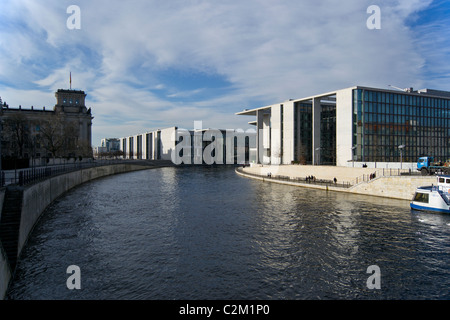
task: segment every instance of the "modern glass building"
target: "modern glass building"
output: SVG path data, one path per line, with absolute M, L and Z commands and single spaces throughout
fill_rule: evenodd
M 432 156 L 443 161 L 450 157 L 450 93 L 446 93 L 426 90 L 417 92 L 404 93 L 390 92 L 359 88 L 354 90 L 353 144 L 358 146 L 357 153 L 358 161 L 385 162 L 392 162 L 399 161 L 399 147 L 404 145 L 402 157 L 404 161 L 416 162 L 419 156 Z
M 256 116 L 256 121 L 248 122 L 257 126 L 257 163 L 285 164 L 296 163 L 347 166 L 357 163 L 393 163 L 408 162 L 415 163 L 420 156 L 433 156 L 437 160 L 444 161 L 450 158 L 450 92 L 426 89 L 415 91 L 411 88 L 403 90 L 392 90 L 357 86 L 296 100 L 292 99 L 281 103 L 240 112 L 237 114 Z

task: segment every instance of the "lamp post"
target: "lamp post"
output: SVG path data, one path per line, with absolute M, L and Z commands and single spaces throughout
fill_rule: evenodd
M 316 153 L 317 160 L 316 158 L 316 164 L 318 165 L 320 164 L 320 160 L 318 156 L 317 158 L 317 155 L 321 156 L 320 155 L 320 152 L 316 152 L 319 151 L 323 148 L 319 147 L 315 149 Z
M 402 169 L 402 153 L 403 149 L 407 146 L 403 145 L 399 145 L 401 146 L 398 146 L 398 148 L 400 151 L 401 164 L 401 168 L 399 169 Z
M 357 147 L 358 146 L 354 146 L 350 149 L 352 150 L 352 158 L 353 168 L 354 166 L 354 159 L 355 161 L 354 157 L 355 159 L 354 151 Z

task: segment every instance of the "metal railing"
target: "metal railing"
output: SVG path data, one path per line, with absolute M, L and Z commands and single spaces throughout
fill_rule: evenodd
M 374 179 L 379 177 L 402 176 L 418 176 L 422 174 L 419 171 L 410 169 L 405 169 L 383 168 L 377 168 L 379 169 L 374 169 L 373 173 L 363 175 L 358 177 L 352 181 L 352 185 L 356 185 L 361 183 L 368 182 Z
M 398 176 L 417 176 L 422 174 L 418 171 L 407 169 L 396 169 L 382 168 L 374 169 L 373 173 L 365 174 L 358 177 L 350 181 L 338 182 L 331 180 L 310 178 L 306 177 L 292 177 L 280 175 L 263 175 L 255 173 L 246 172 L 240 167 L 235 169 L 242 173 L 260 178 L 294 182 L 327 186 L 334 186 L 344 188 L 349 188 L 358 184 L 368 182 L 375 179 L 379 177 Z
M 253 173 L 246 172 L 240 167 L 236 169 L 237 171 L 244 174 L 260 178 L 274 180 L 291 182 L 298 183 L 316 185 L 330 187 L 350 188 L 352 185 L 351 183 L 346 181 L 342 182 L 324 179 L 317 179 L 313 176 L 309 177 L 292 177 L 281 175 L 275 175 L 267 174 L 269 175 L 264 175 Z
M 110 160 L 99 160 L 88 162 L 83 162 L 48 166 L 23 169 L 11 170 L 2 171 L 0 181 L 2 187 L 6 185 L 14 185 L 25 186 L 55 176 L 62 174 L 94 167 L 105 166 L 115 164 L 124 164 L 126 163 L 141 164 L 141 161 L 137 160 L 117 159 Z

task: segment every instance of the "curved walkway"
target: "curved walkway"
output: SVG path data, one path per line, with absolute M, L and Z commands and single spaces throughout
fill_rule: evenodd
M 411 200 L 417 187 L 429 185 L 435 182 L 435 176 L 422 176 L 418 173 L 408 171 L 410 170 L 361 168 L 332 167 L 322 166 L 282 165 L 280 166 L 261 165 L 251 167 L 237 168 L 235 172 L 245 177 L 266 181 L 303 187 L 365 195 L 404 200 Z M 316 178 L 312 181 L 304 178 L 311 176 Z
M 362 168 L 327 166 L 297 165 L 258 165 L 254 166 L 243 168 L 243 173 L 254 174 L 265 176 L 271 175 L 272 177 L 277 176 L 286 176 L 292 178 L 301 178 L 305 179 L 307 177 L 312 176 L 319 180 L 334 181 L 335 177 L 338 184 L 345 184 L 354 185 L 366 180 L 365 177 L 370 177 L 370 175 L 381 176 L 386 169 Z M 396 173 L 398 170 L 394 170 Z M 403 170 L 407 172 L 409 170 Z

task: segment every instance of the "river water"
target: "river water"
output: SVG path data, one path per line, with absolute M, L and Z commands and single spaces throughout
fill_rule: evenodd
M 196 299 L 288 300 L 307 299 L 450 299 L 450 215 L 410 211 L 408 202 L 308 189 L 265 182 L 239 177 L 231 167 L 211 168 L 184 168 L 168 167 L 105 177 L 77 187 L 53 203 L 46 211 L 36 226 L 20 258 L 15 276 L 8 293 L 7 299 L 147 299 L 151 300 Z M 69 290 L 65 282 L 72 275 L 66 271 L 70 265 L 79 266 L 81 289 Z M 368 287 L 368 278 L 371 283 L 380 283 L 380 289 Z M 378 266 L 379 272 L 367 272 L 370 266 Z

